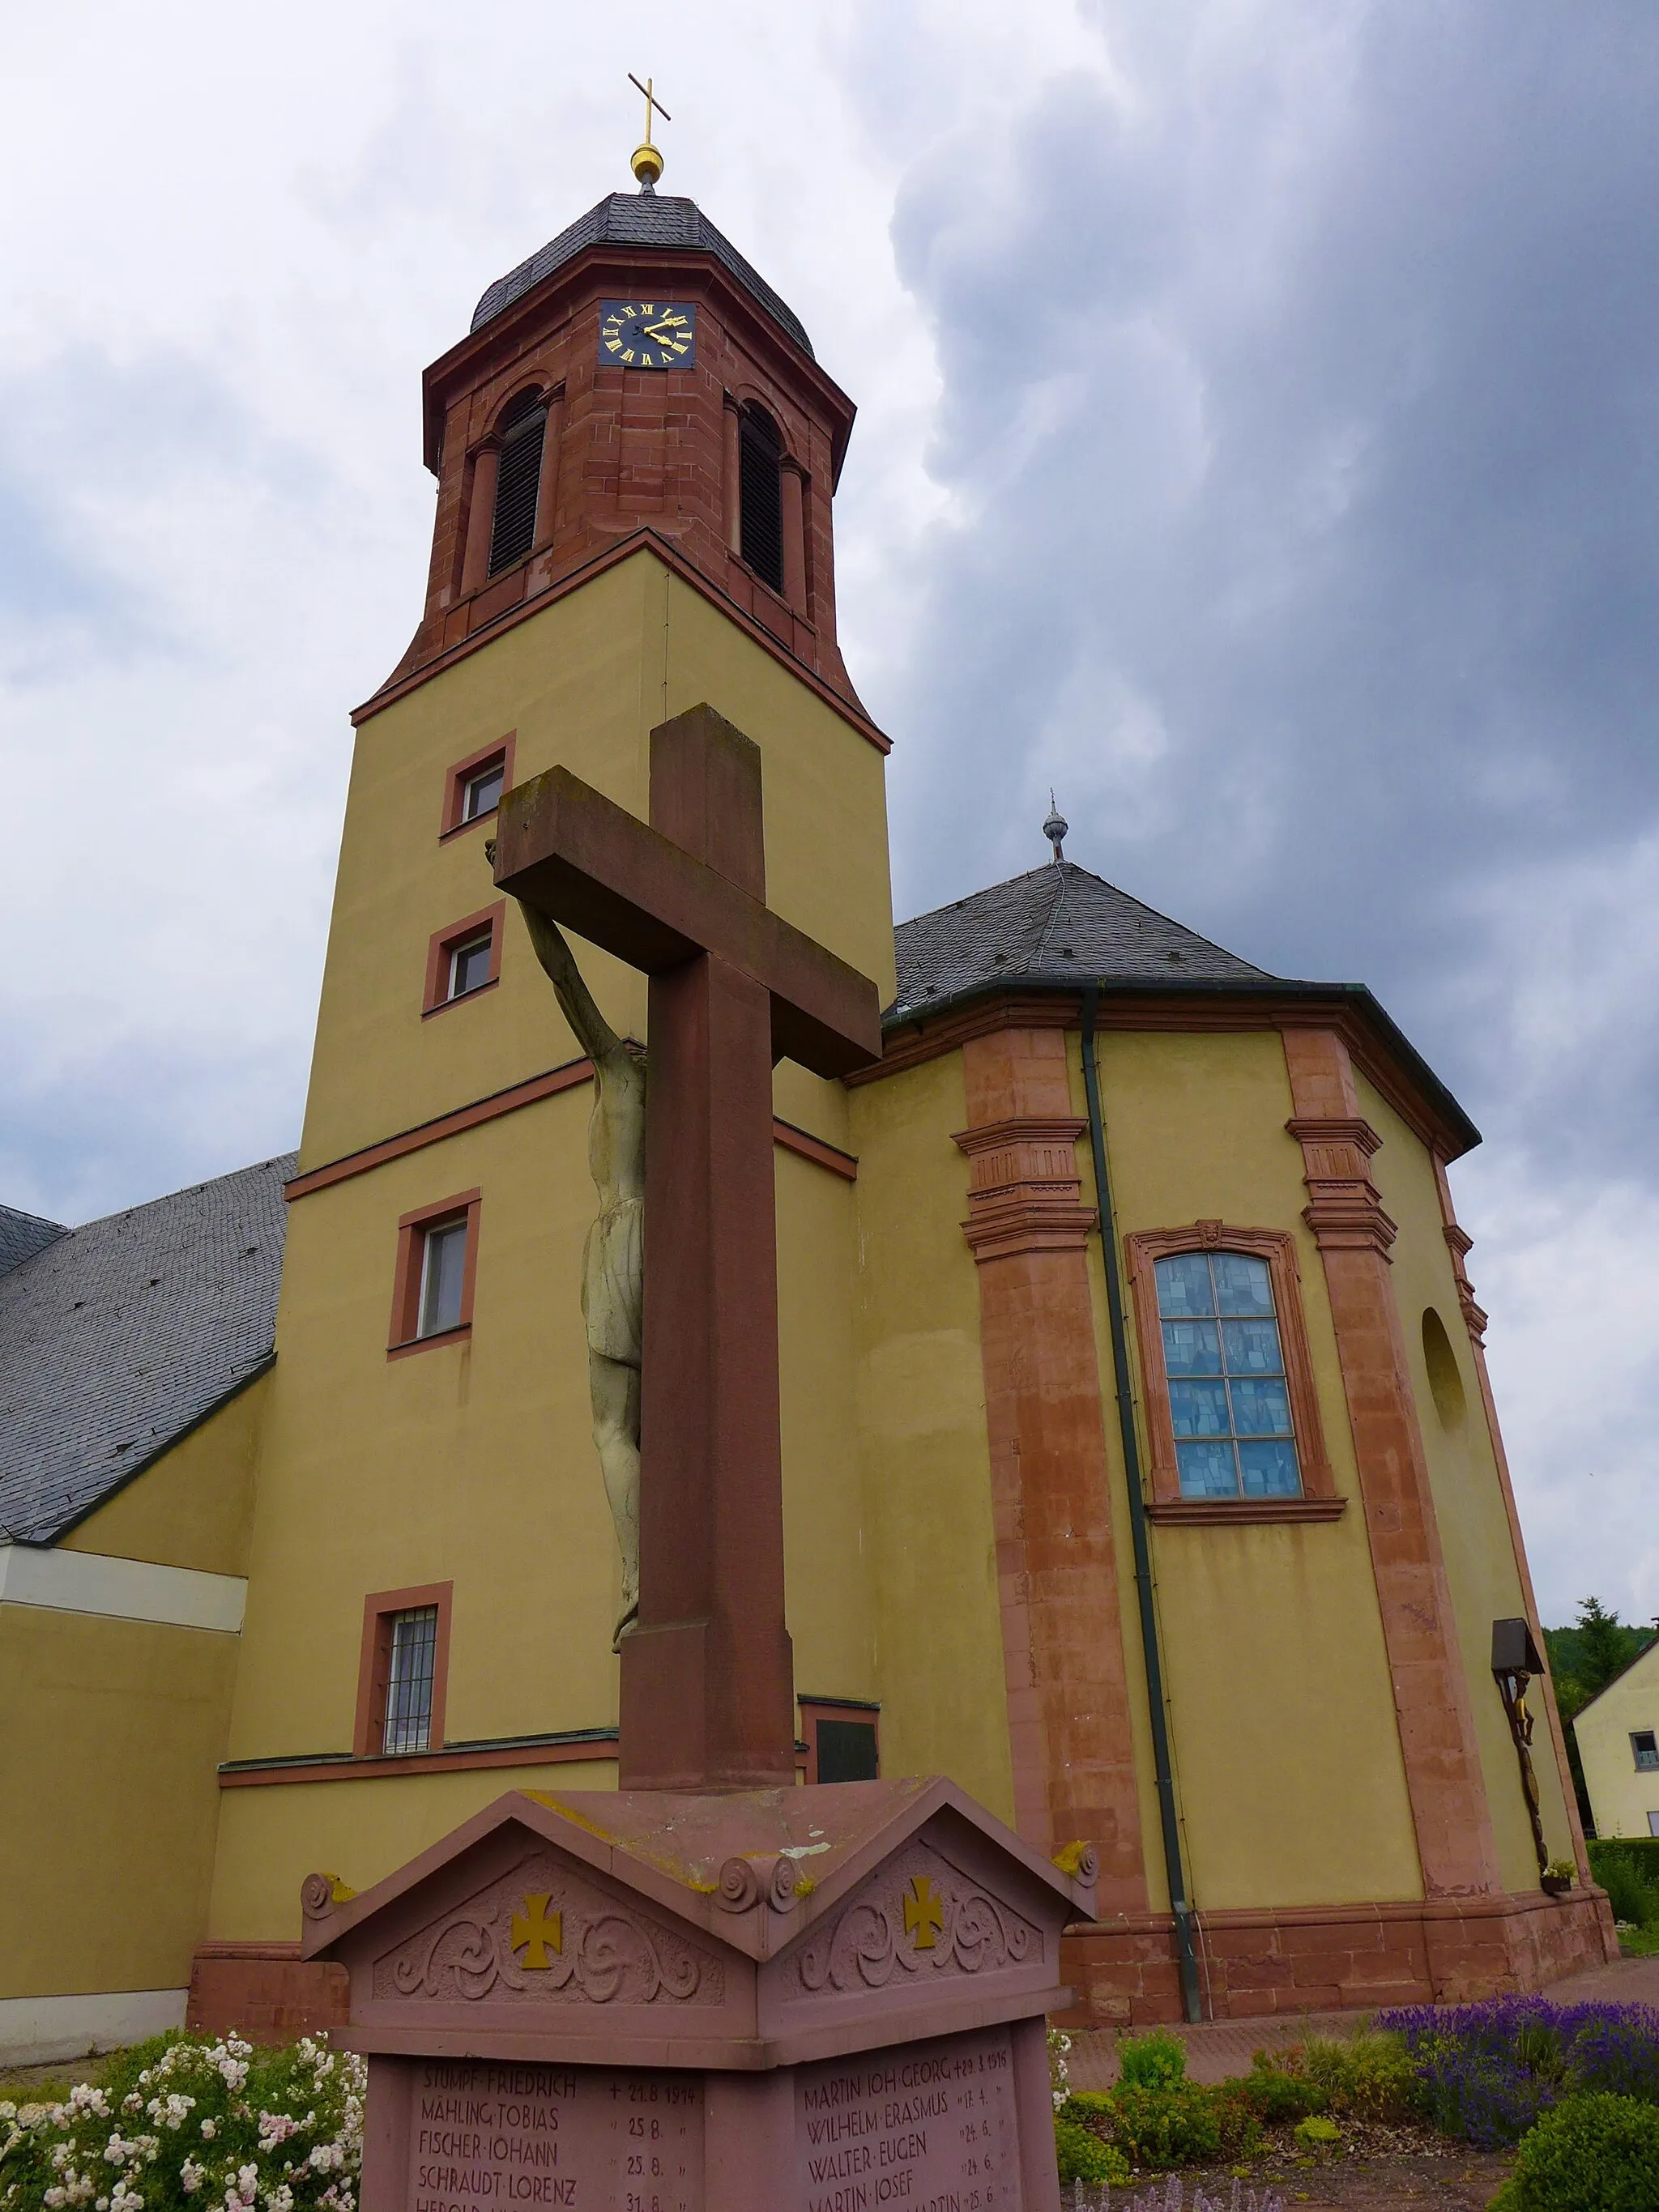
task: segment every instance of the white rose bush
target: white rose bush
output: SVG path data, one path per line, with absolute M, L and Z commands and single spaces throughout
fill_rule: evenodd
M 173 2033 L 136 2046 L 112 2063 L 103 2086 L 77 2085 L 62 2102 L 0 2100 L 0 2212 L 356 2212 L 367 2070 L 360 2057 L 332 2049 L 321 2034 L 275 2049 L 258 2049 L 234 2035 L 220 2039 Z

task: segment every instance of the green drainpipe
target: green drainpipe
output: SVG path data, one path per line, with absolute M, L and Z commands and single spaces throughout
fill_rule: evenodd
M 1099 986 L 1090 982 L 1083 994 L 1081 1055 L 1088 1114 L 1120 1427 L 1126 1472 L 1144 1664 L 1146 1679 L 1164 1860 L 1173 1912 L 1185 2018 L 1194 2024 L 1203 2019 L 1191 1906 L 1187 1893 L 1172 1775 L 1171 1754 L 1152 1589 L 1149 1541 L 1131 1391 L 1125 1322 L 1096 1057 L 1096 1018 Z

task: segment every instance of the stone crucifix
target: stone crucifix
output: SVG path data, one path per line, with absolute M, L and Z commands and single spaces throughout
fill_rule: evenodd
M 495 837 L 495 881 L 544 923 L 536 941 L 568 1006 L 592 1006 L 556 927 L 561 924 L 648 974 L 649 1096 L 644 1116 L 643 1317 L 640 1333 L 638 1621 L 622 1639 L 620 1783 L 624 1789 L 743 1789 L 793 1784 L 794 1775 L 792 1655 L 785 1622 L 771 1068 L 783 1056 L 833 1079 L 880 1056 L 879 1002 L 876 986 L 766 906 L 760 750 L 706 704 L 652 732 L 649 825 L 560 768 L 504 796 Z M 623 1046 L 610 1063 L 622 1101 L 642 1097 L 625 1073 Z M 592 1352 L 593 1238 L 585 1283 Z M 596 1127 L 609 1110 L 599 1057 Z

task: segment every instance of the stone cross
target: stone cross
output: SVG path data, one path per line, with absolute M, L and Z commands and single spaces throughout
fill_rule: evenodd
M 652 732 L 648 825 L 561 767 L 505 795 L 496 830 L 496 885 L 649 975 L 638 1625 L 622 1639 L 620 1786 L 624 1789 L 753 1789 L 794 1783 L 793 1652 L 785 1624 L 771 1069 L 785 1056 L 829 1079 L 844 1075 L 880 1056 L 877 987 L 766 906 L 760 749 L 708 707 L 701 705 Z

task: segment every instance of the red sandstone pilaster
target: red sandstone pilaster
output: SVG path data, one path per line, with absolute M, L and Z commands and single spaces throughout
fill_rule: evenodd
M 1346 1044 L 1334 1031 L 1286 1027 L 1282 1035 L 1295 1114 L 1286 1127 L 1302 1144 L 1310 1201 L 1304 1215 L 1321 1249 L 1346 1396 L 1425 1890 L 1430 1899 L 1497 1893 L 1501 1886 L 1468 1682 L 1462 1660 L 1389 1256 L 1396 1232 L 1369 1176 L 1369 1162 L 1381 1141 L 1359 1115 Z
M 1434 1164 L 1445 1237 L 1451 1254 L 1460 1304 L 1469 1337 L 1527 1619 L 1539 1653 L 1546 1649 L 1486 1357 L 1484 1335 L 1488 1318 L 1476 1301 L 1464 1261 L 1473 1242 L 1457 1223 L 1444 1160 L 1437 1152 Z M 1553 1682 L 1547 1673 L 1542 1680 L 1543 1699 L 1580 1881 L 1590 1881 L 1587 1852 Z
M 1079 1838 L 1097 1844 L 1101 1911 L 1145 1911 L 1146 1898 L 1139 1801 L 1119 1609 L 1100 1389 L 1085 1248 L 1094 1214 L 1082 1201 L 1074 1146 L 1085 1125 L 1072 1113 L 1063 1030 L 1009 1029 L 969 1041 L 963 1050 L 969 1127 L 955 1139 L 970 1163 L 969 1214 L 963 1229 L 978 1263 L 982 1350 L 1017 1828 L 1045 1851 Z

